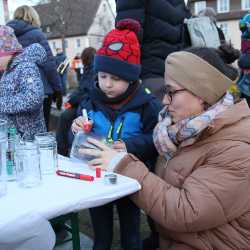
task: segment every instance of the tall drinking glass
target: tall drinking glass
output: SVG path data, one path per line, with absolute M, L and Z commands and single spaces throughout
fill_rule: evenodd
M 39 149 L 40 157 L 40 161 L 41 173 L 44 174 L 54 174 L 57 167 L 57 145 L 55 135 L 55 133 L 51 132 L 48 132 L 44 133 L 39 133 L 35 135 L 35 141 L 37 144 Z

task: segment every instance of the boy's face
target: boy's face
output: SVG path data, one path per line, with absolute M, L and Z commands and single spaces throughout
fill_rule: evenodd
M 98 72 L 98 80 L 100 89 L 103 91 L 108 98 L 114 98 L 119 96 L 126 92 L 127 88 L 128 90 L 129 82 L 126 81 L 119 78 L 119 77 L 112 75 L 108 73 L 102 72 Z

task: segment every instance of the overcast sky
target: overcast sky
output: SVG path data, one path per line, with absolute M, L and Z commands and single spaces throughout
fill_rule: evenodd
M 38 1 L 34 0 L 8 0 L 9 9 L 11 14 L 12 16 L 12 14 L 16 8 L 20 6 L 25 4 L 29 5 L 33 5 Z

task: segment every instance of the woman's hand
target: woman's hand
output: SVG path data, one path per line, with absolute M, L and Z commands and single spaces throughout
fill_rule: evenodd
M 126 145 L 123 141 L 119 140 L 120 141 L 115 141 L 113 145 L 112 146 L 113 150 L 114 149 L 118 152 L 127 152 Z
M 109 167 L 112 159 L 118 155 L 120 154 L 120 153 L 101 142 L 95 139 L 91 138 L 87 138 L 87 141 L 97 147 L 99 148 L 97 149 L 80 149 L 79 152 L 85 155 L 94 157 L 95 159 L 92 160 L 87 163 L 91 166 L 91 167 L 95 169 L 95 168 L 99 167 L 103 170 L 109 170 Z

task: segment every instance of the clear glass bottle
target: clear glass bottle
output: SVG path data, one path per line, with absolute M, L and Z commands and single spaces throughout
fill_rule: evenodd
M 41 173 L 44 174 L 54 174 L 56 170 L 57 166 L 57 144 L 55 136 L 55 133 L 51 132 L 47 132 L 43 133 L 40 133 L 35 135 L 35 142 L 37 143 L 40 155 L 40 163 Z
M 94 149 L 98 149 L 97 147 L 87 142 L 87 138 L 93 138 L 97 140 L 101 141 L 105 143 L 105 139 L 92 133 L 93 132 L 87 133 L 83 131 L 85 130 L 78 131 L 75 135 L 72 145 L 71 149 L 70 156 L 71 159 L 87 161 L 91 160 L 95 157 L 87 156 L 81 153 L 81 149 L 87 148 Z
M 6 167 L 7 179 L 8 181 L 12 181 L 16 180 L 16 149 L 17 137 L 16 128 L 14 127 L 12 127 L 8 129 L 8 138 L 7 143 L 6 162 Z

